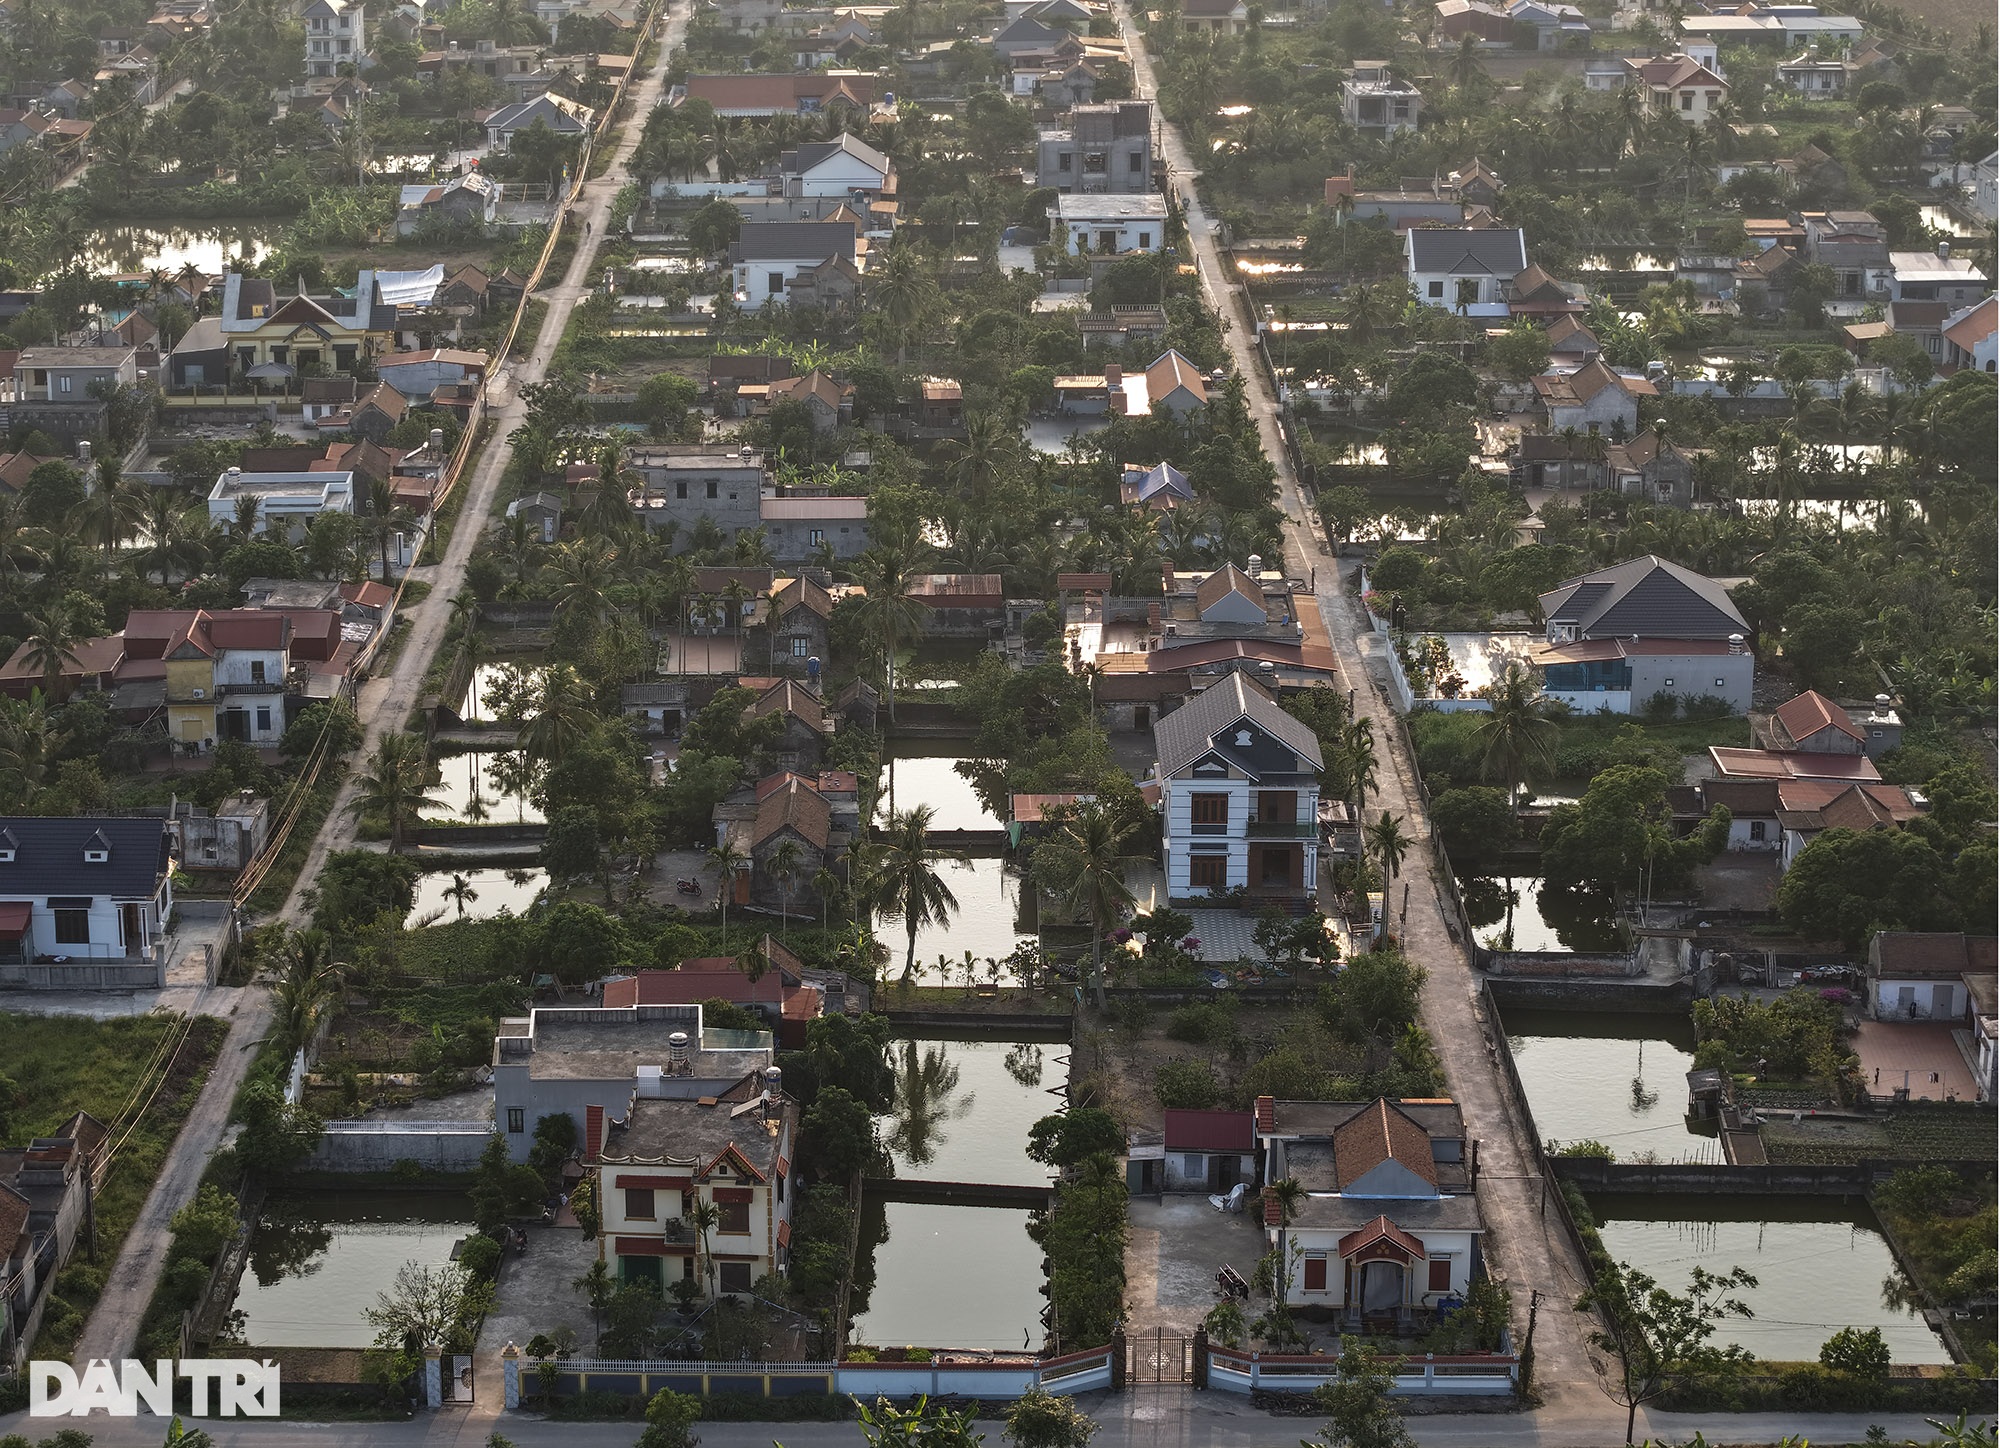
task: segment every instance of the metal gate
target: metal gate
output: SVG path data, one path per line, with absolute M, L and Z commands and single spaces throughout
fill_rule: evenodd
M 445 1355 L 443 1361 L 443 1396 L 446 1403 L 469 1404 L 474 1402 L 474 1387 L 473 1358 L 469 1355 Z
M 1193 1381 L 1193 1347 L 1191 1339 L 1156 1328 L 1152 1335 L 1141 1334 L 1127 1338 L 1127 1383 L 1136 1386 L 1185 1384 Z

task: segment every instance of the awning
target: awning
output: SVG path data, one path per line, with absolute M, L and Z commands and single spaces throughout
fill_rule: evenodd
M 31 923 L 32 906 L 24 902 L 0 902 L 0 939 L 17 940 L 26 933 Z

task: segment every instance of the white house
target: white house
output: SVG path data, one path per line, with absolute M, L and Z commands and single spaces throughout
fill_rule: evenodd
M 1244 886 L 1254 898 L 1271 903 L 1310 900 L 1318 882 L 1318 773 L 1324 763 L 1317 736 L 1241 672 L 1232 672 L 1157 721 L 1153 729 L 1164 822 L 1166 874 L 1170 899 L 1187 899 Z M 1262 593 L 1242 600 L 1245 621 L 1254 605 L 1260 623 L 1264 616 Z M 1240 593 L 1240 572 L 1229 569 L 1220 590 Z
M 1728 83 L 1702 63 L 1683 53 L 1656 56 L 1644 61 L 1626 61 L 1629 83 L 1641 89 L 1643 110 L 1649 115 L 1673 114 L 1689 125 L 1704 125 L 1729 94 Z
M 2000 347 L 1996 347 L 1996 297 L 1989 296 L 1983 300 L 1953 313 L 1946 318 L 1941 330 L 1944 346 L 1946 364 L 1956 369 L 1969 368 L 1989 373 L 1996 371 L 1996 358 L 2000 358 Z
M 1967 1003 L 1966 975 L 1993 974 L 1996 969 L 1996 942 L 1994 937 L 1944 933 L 1878 931 L 1869 942 L 1867 969 L 1870 1011 L 1878 1020 L 1954 1020 L 1965 1014 Z
M 704 1028 L 700 1005 L 638 1005 L 616 1008 L 534 1008 L 526 1017 L 501 1019 L 493 1057 L 494 1129 L 504 1135 L 512 1161 L 526 1161 L 538 1122 L 547 1115 L 569 1114 L 582 1141 L 603 1143 L 607 1122 L 626 1119 L 635 1100 L 693 1100 L 716 1096 L 772 1063 L 773 1039 L 769 1032 L 743 1033 Z
M 758 1278 L 786 1272 L 796 1188 L 791 1181 L 799 1114 L 797 1103 L 783 1093 L 776 1067 L 743 1076 L 722 1091 L 695 1099 L 634 1099 L 621 1119 L 593 1115 L 586 1129 L 585 1160 L 595 1172 L 601 1215 L 597 1250 L 620 1283 L 645 1281 L 665 1292 L 676 1280 L 699 1280 L 703 1296 L 748 1296 Z M 690 1221 L 697 1205 L 713 1208 L 716 1222 L 704 1235 Z
M 1421 92 L 1411 83 L 1394 75 L 1387 61 L 1355 60 L 1342 91 L 1342 115 L 1349 125 L 1369 136 L 1384 137 L 1418 129 L 1424 102 Z
M 853 226 L 839 222 L 744 223 L 729 252 L 736 304 L 745 310 L 758 311 L 770 302 L 786 303 L 788 289 L 828 264 L 857 265 L 857 238 Z
M 1286 1302 L 1335 1313 L 1345 1328 L 1408 1332 L 1420 1311 L 1435 1310 L 1444 1298 L 1462 1298 L 1480 1269 L 1482 1232 L 1460 1109 L 1448 1100 L 1354 1103 L 1277 1101 L 1267 1096 L 1256 1098 L 1254 1115 L 1264 1181 L 1296 1180 L 1307 1192 L 1290 1226 L 1283 1225 L 1276 1199 L 1264 1200 L 1265 1233 L 1284 1265 Z
M 893 174 L 893 164 L 882 152 L 844 131 L 836 140 L 805 144 L 780 156 L 778 168 L 784 196 L 802 198 L 855 197 L 856 193 L 880 194 Z
M 0 965 L 66 960 L 145 961 L 157 958 L 173 908 L 168 822 L 163 819 L 18 817 L 0 819 Z
M 1109 256 L 1158 251 L 1165 243 L 1167 212 L 1166 198 L 1156 193 L 1137 194 L 1060 194 L 1047 213 L 1053 227 L 1052 238 L 1059 236 L 1067 251 L 1075 255 Z
M 276 530 L 294 544 L 302 541 L 313 519 L 325 511 L 356 513 L 354 476 L 352 472 L 250 473 L 234 466 L 219 476 L 207 499 L 208 517 L 220 528 L 236 522 L 240 500 L 253 497 L 257 502 L 254 531 L 259 535 Z
M 360 68 L 366 55 L 365 17 L 361 0 L 310 0 L 301 14 L 306 36 L 305 53 L 307 74 L 312 77 L 331 77 L 339 73 L 339 66 L 346 64 Z
M 1430 228 L 1414 227 L 1405 233 L 1406 275 L 1420 303 L 1470 316 L 1507 318 L 1510 314 L 1507 294 L 1513 280 L 1527 269 L 1524 232 L 1519 229 Z

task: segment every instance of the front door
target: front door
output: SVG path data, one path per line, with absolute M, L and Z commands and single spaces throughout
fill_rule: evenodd
M 1150 728 L 1150 707 L 1143 706 L 1135 706 L 1133 713 L 1134 727 L 1135 731 L 1143 732 Z
M 1239 1181 L 1239 1157 L 1227 1154 L 1218 1154 L 1209 1157 L 1209 1177 L 1212 1190 L 1219 1193 L 1226 1192 Z
M 622 1256 L 618 1257 L 619 1275 L 625 1283 L 648 1282 L 658 1288 L 663 1286 L 662 1258 L 654 1257 Z
M 233 708 L 222 712 L 220 721 L 222 737 L 229 740 L 247 741 L 250 733 L 247 711 L 239 708 Z

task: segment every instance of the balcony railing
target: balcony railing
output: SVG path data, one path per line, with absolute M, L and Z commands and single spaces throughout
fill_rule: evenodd
M 1312 822 L 1251 820 L 1246 827 L 1246 837 L 1252 839 L 1286 839 L 1307 840 L 1317 837 L 1317 824 Z

